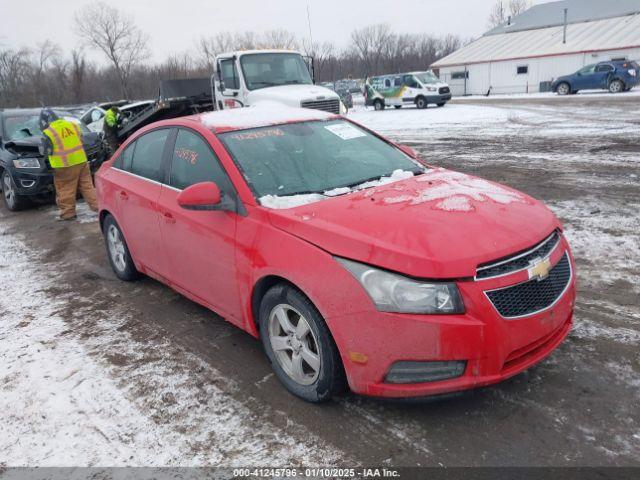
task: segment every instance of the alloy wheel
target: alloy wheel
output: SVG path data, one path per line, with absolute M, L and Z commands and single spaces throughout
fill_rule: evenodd
M 286 304 L 279 304 L 273 308 L 269 316 L 269 340 L 278 364 L 290 378 L 300 385 L 312 385 L 317 379 L 321 369 L 321 359 L 317 340 L 307 319 L 299 312 L 291 306 Z
M 115 266 L 120 272 L 124 272 L 126 265 L 126 253 L 125 246 L 119 231 L 114 225 L 110 225 L 107 232 L 107 239 L 110 256 Z
M 9 208 L 14 208 L 16 197 L 15 199 L 16 193 L 10 176 L 6 171 L 3 176 L 3 191 L 5 199 Z
M 610 92 L 613 93 L 619 93 L 623 90 L 623 86 L 621 82 L 616 80 L 617 81 L 613 81 L 610 86 Z
M 566 95 L 569 93 L 570 89 L 568 84 L 564 83 L 562 83 L 558 88 L 558 93 L 561 95 Z

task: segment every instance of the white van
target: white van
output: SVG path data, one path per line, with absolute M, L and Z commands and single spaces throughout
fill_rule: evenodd
M 226 53 L 216 56 L 216 73 L 211 77 L 215 110 L 250 106 L 260 102 L 267 101 L 279 103 L 287 106 L 316 109 L 338 114 L 347 112 L 336 92 L 314 84 L 312 76 L 312 62 L 306 62 L 304 57 L 298 52 L 285 50 L 253 50 Z
M 382 110 L 387 106 L 393 106 L 398 109 L 405 105 L 415 104 L 419 109 L 426 108 L 430 104 L 434 104 L 440 107 L 444 106 L 452 97 L 449 85 L 443 82 L 431 71 L 411 72 L 397 74 L 372 77 L 367 80 L 365 87 L 365 105 L 374 106 L 376 110 Z

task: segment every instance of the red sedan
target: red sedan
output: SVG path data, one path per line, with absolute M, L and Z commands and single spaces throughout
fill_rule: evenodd
M 500 382 L 541 361 L 561 343 L 571 328 L 575 297 L 574 261 L 558 220 L 542 203 L 510 188 L 464 174 L 428 166 L 412 152 L 344 118 L 319 111 L 252 107 L 164 121 L 149 126 L 129 138 L 97 174 L 101 224 L 110 262 L 117 276 L 129 282 L 144 274 L 153 277 L 262 340 L 265 351 L 279 380 L 294 394 L 312 402 L 324 401 L 347 386 L 359 394 L 387 397 L 415 397 L 452 392 Z

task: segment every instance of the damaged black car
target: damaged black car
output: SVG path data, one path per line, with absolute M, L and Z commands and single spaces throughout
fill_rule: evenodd
M 43 134 L 39 127 L 40 109 L 12 109 L 0 111 L 0 187 L 5 205 L 10 211 L 17 211 L 31 205 L 35 202 L 50 201 L 54 193 L 53 174 L 48 161 L 43 154 Z M 92 171 L 96 171 L 106 158 L 106 153 L 100 133 L 91 132 L 81 121 L 63 111 L 55 111 L 58 115 L 77 123 L 82 132 L 84 146 Z

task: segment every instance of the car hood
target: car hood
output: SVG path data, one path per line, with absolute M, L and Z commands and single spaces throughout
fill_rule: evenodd
M 35 136 L 14 140 L 10 140 L 4 143 L 4 146 L 6 149 L 15 153 L 41 153 L 42 140 L 42 136 Z
M 249 104 L 253 105 L 259 102 L 267 101 L 280 103 L 292 107 L 300 107 L 302 101 L 313 101 L 335 99 L 339 98 L 335 92 L 324 87 L 313 85 L 285 85 L 281 86 L 269 87 L 251 91 L 248 95 L 247 99 Z
M 336 255 L 420 278 L 442 279 L 471 277 L 475 275 L 477 265 L 510 255 L 535 245 L 551 233 L 559 224 L 553 213 L 540 202 L 512 189 L 478 178 L 443 169 L 434 169 L 425 174 L 408 179 L 293 208 L 269 211 L 270 220 L 274 226 Z

